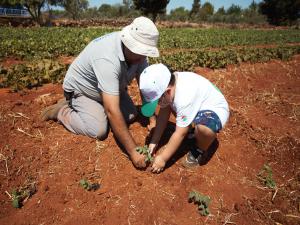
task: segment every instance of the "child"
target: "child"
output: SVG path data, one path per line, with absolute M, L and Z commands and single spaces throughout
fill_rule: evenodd
M 215 139 L 217 134 L 224 126 L 228 119 L 229 115 L 228 104 L 221 92 L 207 79 L 197 74 L 190 72 L 177 72 L 171 73 L 165 65 L 161 64 L 154 64 L 145 68 L 140 77 L 140 89 L 143 96 L 143 105 L 141 109 L 142 114 L 149 117 L 153 115 L 158 102 L 160 106 L 160 110 L 157 118 L 156 125 L 149 147 L 151 154 L 155 151 L 168 122 L 172 110 L 176 113 L 176 130 L 172 135 L 164 150 L 155 156 L 151 170 L 157 173 L 161 172 L 164 168 L 166 163 L 176 151 L 189 131 L 189 127 L 194 123 L 195 127 L 194 136 L 195 134 L 196 144 L 195 148 L 189 151 L 185 158 L 185 166 L 192 166 L 200 164 L 204 159 L 203 155 Z

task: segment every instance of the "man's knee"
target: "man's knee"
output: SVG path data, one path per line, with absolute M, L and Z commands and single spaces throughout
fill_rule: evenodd
M 104 131 L 99 132 L 97 136 L 96 135 L 96 139 L 100 140 L 101 141 L 105 140 L 108 136 L 109 132 L 109 128 L 108 128 Z
M 105 140 L 107 138 L 109 131 L 108 124 L 106 123 L 102 123 L 97 125 L 95 123 L 94 125 L 87 128 L 87 130 L 86 135 L 93 138 L 101 140 Z

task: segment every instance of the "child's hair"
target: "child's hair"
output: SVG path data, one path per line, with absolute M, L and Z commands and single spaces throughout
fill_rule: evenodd
M 171 74 L 171 78 L 169 83 L 168 86 L 173 86 L 175 83 L 175 77 L 174 72 L 175 72 L 170 66 L 165 64 L 165 65 L 169 70 Z
M 174 73 L 171 73 L 171 78 L 169 83 L 168 86 L 174 86 L 175 82 L 175 77 Z

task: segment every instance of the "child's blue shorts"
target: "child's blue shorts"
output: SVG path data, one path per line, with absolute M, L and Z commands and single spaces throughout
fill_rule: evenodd
M 220 120 L 217 114 L 214 112 L 210 110 L 200 110 L 197 114 L 194 120 L 193 121 L 194 124 L 196 125 L 200 124 L 205 126 L 209 128 L 216 133 L 217 133 L 222 129 L 222 125 Z

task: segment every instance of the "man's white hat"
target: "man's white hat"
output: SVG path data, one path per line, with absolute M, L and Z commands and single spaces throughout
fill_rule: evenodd
M 124 44 L 128 49 L 134 53 L 141 55 L 152 57 L 157 57 L 159 56 L 159 52 L 157 48 L 157 45 L 159 37 L 159 33 L 154 23 L 149 19 L 145 17 L 138 17 L 129 25 L 123 28 L 121 32 L 121 39 Z
M 171 78 L 171 74 L 169 70 L 165 65 L 161 64 L 153 64 L 144 69 L 140 76 L 140 82 L 139 87 L 141 91 L 143 98 L 143 104 L 141 108 L 141 111 L 143 115 L 149 117 L 153 115 L 155 111 L 158 101 L 158 100 L 163 94 L 166 90 L 169 84 Z

